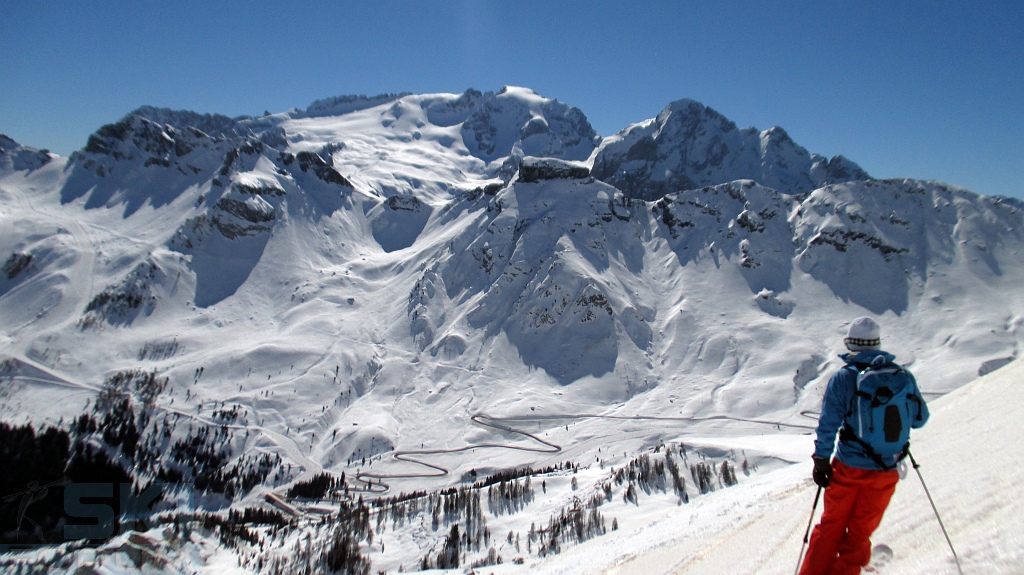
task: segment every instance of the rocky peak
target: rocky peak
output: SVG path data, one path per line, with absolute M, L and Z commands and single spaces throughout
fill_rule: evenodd
M 619 188 L 630 197 L 652 200 L 670 193 L 742 179 L 753 180 L 765 186 L 793 194 L 805 193 L 829 183 L 868 178 L 867 173 L 849 159 L 838 157 L 827 161 L 798 145 L 783 128 L 775 127 L 762 131 L 752 128 L 738 129 L 735 123 L 713 109 L 692 100 L 680 100 L 669 104 L 654 120 L 634 125 L 604 141 L 595 157 L 593 172 L 595 177 Z
M 86 174 L 90 173 L 102 178 L 114 173 L 135 174 L 131 177 L 151 177 L 162 169 L 171 170 L 189 179 L 214 170 L 225 161 L 225 155 L 240 146 L 253 141 L 277 148 L 287 144 L 282 128 L 272 122 L 243 117 L 233 119 L 223 115 L 198 113 L 145 106 L 134 111 L 115 123 L 104 125 L 89 137 L 86 148 L 71 155 L 71 164 Z
M 826 184 L 839 183 L 847 181 L 864 180 L 871 179 L 870 175 L 854 162 L 841 155 L 837 155 L 828 160 L 826 168 Z
M 570 179 L 583 179 L 590 177 L 590 172 L 585 165 L 579 163 L 566 161 L 553 158 L 544 158 L 526 157 L 520 162 L 518 182 L 531 183 L 543 180 Z
M 48 151 L 23 146 L 8 136 L 0 133 L 0 170 L 9 170 L 16 171 L 37 169 L 48 163 L 53 158 Z
M 737 129 L 736 124 L 715 110 L 696 101 L 689 99 L 683 99 L 671 103 L 657 116 L 656 121 L 662 131 L 666 130 L 687 137 L 693 137 L 706 126 L 715 126 L 719 131 L 730 132 Z
M 104 125 L 90 136 L 84 151 L 93 154 L 107 155 L 119 160 L 130 159 L 142 155 L 167 161 L 169 155 L 185 156 L 203 142 L 217 142 L 242 135 L 249 132 L 236 121 L 225 116 L 147 107 L 137 109 L 116 123 Z
M 8 152 L 21 147 L 16 141 L 4 134 L 0 133 L 0 153 L 8 153 Z

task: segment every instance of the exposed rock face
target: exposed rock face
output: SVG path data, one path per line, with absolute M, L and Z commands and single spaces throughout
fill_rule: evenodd
M 343 203 L 353 190 L 352 184 L 319 154 L 307 151 L 295 154 L 280 150 L 260 139 L 251 138 L 227 151 L 221 158 L 221 166 L 207 186 L 198 204 L 203 207 L 202 212 L 183 222 L 168 244 L 174 250 L 191 255 L 197 278 L 196 304 L 204 307 L 214 304 L 231 294 L 246 280 L 259 259 L 276 226 L 287 220 L 289 208 L 302 212 L 305 217 L 328 216 Z M 245 257 L 234 257 L 235 252 L 244 253 Z
M 424 204 L 414 196 L 393 196 L 388 198 L 386 203 L 388 208 L 391 210 L 398 210 L 403 211 L 418 212 L 424 209 Z
M 590 176 L 589 168 L 581 164 L 550 158 L 543 158 L 525 157 L 519 165 L 519 182 L 529 183 L 544 180 L 569 179 L 584 179 Z
M 48 151 L 23 146 L 4 134 L 0 134 L 0 170 L 8 170 L 17 171 L 38 169 L 51 161 L 52 157 Z
M 746 180 L 666 195 L 651 205 L 651 211 L 668 235 L 669 243 L 684 267 L 706 255 L 735 261 L 741 274 L 754 295 L 764 289 L 782 293 L 789 289 L 793 252 L 793 229 L 788 217 L 798 204 L 796 198 Z
M 146 204 L 158 207 L 172 202 L 188 189 L 209 180 L 225 162 L 225 156 L 248 139 L 258 141 L 258 136 L 249 128 L 228 117 L 145 107 L 134 111 L 118 122 L 103 126 L 90 137 L 85 148 L 72 154 L 68 162 L 69 177 L 60 194 L 64 203 L 86 196 L 86 208 L 109 207 L 122 203 L 125 215 L 130 215 Z M 272 130 L 261 135 L 270 140 L 280 139 Z
M 33 258 L 31 254 L 17 252 L 12 254 L 5 263 L 2 269 L 4 275 L 9 279 L 14 279 L 27 269 L 28 269 Z
M 351 183 L 318 155 L 311 152 L 299 152 L 296 156 L 300 170 L 303 172 L 312 171 L 315 176 L 327 183 L 350 187 L 353 187 Z
M 241 201 L 228 198 L 222 198 L 218 202 L 216 207 L 223 211 L 250 222 L 255 223 L 269 222 L 275 219 L 275 210 L 265 202 L 257 203 L 250 201 Z
M 128 326 L 141 314 L 151 314 L 157 303 L 157 298 L 154 293 L 154 285 L 160 284 L 164 278 L 162 270 L 152 261 L 146 261 L 136 266 L 120 283 L 108 287 L 91 299 L 78 326 L 85 330 L 91 328 L 104 321 L 113 326 Z
M 213 143 L 240 136 L 247 133 L 236 121 L 224 116 L 146 107 L 142 107 L 128 115 L 117 123 L 105 125 L 90 137 L 84 151 L 92 154 L 107 155 L 119 160 L 141 157 L 151 165 L 158 164 L 168 168 L 172 158 L 186 156 L 198 147 L 208 147 Z
M 868 174 L 853 162 L 839 155 L 829 160 L 816 154 L 811 154 L 795 143 L 783 129 L 775 127 L 760 132 L 752 128 L 742 129 L 716 111 L 692 100 L 680 100 L 669 105 L 652 121 L 635 125 L 605 140 L 595 159 L 593 173 L 596 178 L 616 186 L 630 197 L 652 200 L 670 193 L 743 179 L 753 180 L 762 185 L 790 194 L 807 193 L 826 184 L 869 178 Z
M 224 116 L 149 107 L 141 107 L 115 123 L 103 126 L 89 137 L 86 147 L 70 156 L 70 165 L 75 174 L 63 194 L 66 202 L 87 192 L 97 184 L 95 178 L 105 178 L 114 174 L 131 183 L 131 188 L 149 188 L 158 180 L 161 188 L 185 188 L 211 176 L 219 169 L 223 176 L 241 152 L 248 149 L 283 149 L 287 144 L 284 132 L 280 127 L 263 120 L 244 117 L 232 119 Z M 111 199 L 105 196 L 101 183 L 88 204 L 93 207 Z M 136 198 L 119 198 L 127 201 L 131 212 L 148 199 L 140 196 Z
M 313 117 L 336 116 L 371 108 L 397 100 L 402 97 L 410 95 L 408 92 L 398 94 L 382 94 L 370 97 L 363 95 L 345 95 L 317 100 L 310 104 L 305 110 L 292 113 L 293 117 Z
M 490 197 L 466 198 L 471 205 L 504 205 L 508 208 L 482 210 L 480 227 L 474 226 L 451 240 L 451 252 L 459 256 L 441 259 L 426 269 L 409 296 L 407 308 L 413 339 L 434 354 L 458 353 L 459 345 L 448 338 L 453 301 L 474 301 L 465 317 L 468 327 L 490 334 L 504 332 L 526 364 L 543 370 L 565 385 L 583 377 L 611 373 L 622 350 L 619 333 L 638 350 L 648 349 L 652 336 L 648 323 L 654 316 L 635 302 L 632 295 L 605 281 L 579 272 L 590 265 L 605 269 L 621 256 L 634 270 L 641 267 L 643 249 L 638 232 L 642 224 L 632 218 L 643 213 L 642 203 L 623 202 L 622 193 L 603 183 L 569 177 L 578 166 L 557 160 L 531 158 L 525 164 L 559 178 L 539 186 L 519 179 Z
M 826 166 L 826 183 L 838 183 L 848 181 L 866 180 L 871 178 L 868 173 L 855 163 L 840 154 L 830 159 Z

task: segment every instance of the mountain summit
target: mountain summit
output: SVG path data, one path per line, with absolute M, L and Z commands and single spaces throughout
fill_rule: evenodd
M 759 328 L 783 334 L 822 288 L 848 312 L 892 313 L 902 326 L 928 300 L 934 278 L 955 268 L 984 284 L 1001 281 L 1014 266 L 1002 260 L 1016 256 L 1002 247 L 1018 241 L 1020 211 L 1016 203 L 981 197 L 940 184 L 907 180 L 879 182 L 843 155 L 827 159 L 802 149 L 780 128 L 742 129 L 714 110 L 690 99 L 670 103 L 658 116 L 601 139 L 580 110 L 524 88 L 507 87 L 495 93 L 469 90 L 461 94 L 350 96 L 318 100 L 303 110 L 240 118 L 143 107 L 93 133 L 84 149 L 44 170 L 50 155 L 25 150 L 4 138 L 5 189 L 16 196 L 28 181 L 57 195 L 56 213 L 81 212 L 103 229 L 131 228 L 134 222 L 147 222 L 144 256 L 125 247 L 120 260 L 156 266 L 164 256 L 187 287 L 182 301 L 206 310 L 248 292 L 265 292 L 258 282 L 281 257 L 323 270 L 354 266 L 378 278 L 379 288 L 409 300 L 408 317 L 387 319 L 383 325 L 407 324 L 407 345 L 436 354 L 442 349 L 489 354 L 494 345 L 512 345 L 527 368 L 538 368 L 564 384 L 586 376 L 604 378 L 625 365 L 679 357 L 678 320 L 690 313 L 696 341 L 709 337 L 702 319 L 721 293 L 737 294 L 761 318 L 775 318 Z M 93 269 L 115 292 L 137 283 L 118 266 Z M 7 234 L 6 249 L 13 254 L 31 254 L 34 235 Z M 60 287 L 60 299 L 81 288 L 89 299 L 103 286 Z M 155 318 L 170 305 L 149 288 Z M 8 279 L 7 293 L 31 280 L 24 271 Z M 165 320 L 181 322 L 190 311 L 167 309 Z M 37 274 L 66 272 L 36 265 Z M 269 293 L 271 309 L 287 309 Z M 622 364 L 625 349 L 639 355 Z
M 782 128 L 775 127 L 762 131 L 752 128 L 742 129 L 713 109 L 692 100 L 680 100 L 669 105 L 653 120 L 634 125 L 605 140 L 594 161 L 594 175 L 636 198 L 652 200 L 674 191 L 690 189 L 746 178 L 785 193 L 801 194 L 829 184 L 871 178 L 856 164 L 840 155 L 829 159 L 808 152 L 794 142 Z

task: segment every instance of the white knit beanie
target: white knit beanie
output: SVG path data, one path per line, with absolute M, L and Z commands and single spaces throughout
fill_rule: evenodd
M 850 351 L 880 350 L 880 328 L 879 324 L 869 317 L 859 317 L 851 322 L 847 337 L 843 340 Z

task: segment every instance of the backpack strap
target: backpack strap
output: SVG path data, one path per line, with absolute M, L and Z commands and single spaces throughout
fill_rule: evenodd
M 857 398 L 860 397 L 870 400 L 871 396 L 860 390 L 858 383 L 861 376 L 868 368 L 869 364 L 860 363 L 854 364 L 850 363 L 843 368 L 850 370 L 854 375 L 854 392 L 851 396 L 849 406 L 844 418 L 844 424 L 846 419 L 853 415 L 854 406 L 855 406 Z
M 918 421 L 922 421 L 922 411 L 923 399 L 916 394 L 907 394 L 907 399 L 916 402 L 917 407 L 915 419 Z
M 848 424 L 844 424 L 839 436 L 841 441 L 851 441 L 860 447 L 867 456 L 871 458 L 874 463 L 884 470 L 889 471 L 897 468 L 899 463 L 909 454 L 909 449 L 910 443 L 908 441 L 897 455 L 892 465 L 890 465 L 866 442 L 856 435 L 856 434 Z

